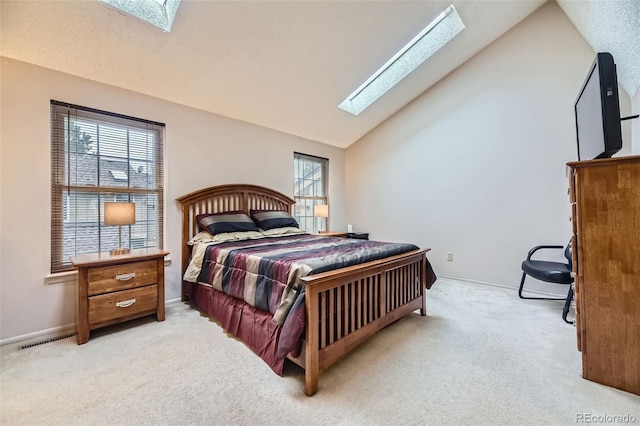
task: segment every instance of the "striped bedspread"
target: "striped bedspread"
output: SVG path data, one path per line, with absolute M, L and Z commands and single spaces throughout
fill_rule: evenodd
M 215 289 L 242 300 L 259 309 L 272 313 L 274 321 L 279 325 L 284 325 L 288 315 L 292 309 L 298 313 L 297 320 L 287 322 L 297 324 L 294 331 L 285 326 L 285 334 L 300 335 L 300 313 L 304 319 L 304 290 L 299 278 L 310 275 L 380 259 L 418 249 L 414 244 L 392 243 L 302 234 L 213 244 L 202 247 L 194 247 L 194 260 L 202 256 L 201 267 L 191 264 L 188 270 L 191 280 L 185 273 L 185 280 L 192 281 L 197 272 L 197 282 L 211 284 Z M 279 351 L 285 355 L 291 350 L 288 346 Z M 198 251 L 203 252 L 201 256 L 197 255 Z
M 305 234 L 299 235 L 248 240 L 207 245 L 197 282 L 211 284 L 214 288 L 273 314 L 275 323 L 282 325 L 301 288 L 300 278 L 309 275 L 367 262 L 407 252 L 419 248 L 415 245 L 319 236 Z

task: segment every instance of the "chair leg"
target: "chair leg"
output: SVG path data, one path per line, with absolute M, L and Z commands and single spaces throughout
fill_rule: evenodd
M 521 299 L 543 300 L 565 300 L 565 298 L 554 298 L 534 297 L 524 296 L 522 295 L 524 283 L 525 282 L 526 274 L 524 271 L 522 277 L 521 282 L 519 288 L 518 294 Z
M 526 297 L 522 296 L 522 294 L 523 288 L 526 276 L 526 273 L 523 272 L 521 282 L 519 288 L 518 294 L 521 299 L 523 299 Z
M 574 291 L 573 293 L 573 288 L 574 287 L 570 286 L 569 290 L 564 307 L 562 313 L 562 317 L 565 322 L 569 324 L 573 324 L 575 322 L 571 321 L 568 321 L 567 318 L 568 313 L 570 309 L 571 303 L 573 299 Z

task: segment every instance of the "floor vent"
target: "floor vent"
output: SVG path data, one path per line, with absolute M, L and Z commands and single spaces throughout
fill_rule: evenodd
M 65 335 L 51 338 L 38 342 L 36 342 L 20 346 L 19 348 L 20 350 L 25 349 L 44 344 L 64 339 L 75 336 L 77 334 L 75 333 L 76 332 Z

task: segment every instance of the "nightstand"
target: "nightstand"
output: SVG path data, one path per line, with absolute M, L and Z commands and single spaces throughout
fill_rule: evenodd
M 357 239 L 368 240 L 369 235 L 368 233 L 354 232 L 342 232 L 322 231 L 315 235 L 326 236 L 346 238 Z
M 324 231 L 319 231 L 317 235 L 323 236 L 334 237 L 346 237 L 348 233 L 344 232 L 340 232 Z
M 90 330 L 96 329 L 156 313 L 157 321 L 165 321 L 164 292 L 164 257 L 170 253 L 157 249 L 133 249 L 129 254 L 115 255 L 104 253 L 81 255 L 71 258 L 71 262 L 78 269 L 76 324 L 77 342 L 82 345 L 89 340 Z

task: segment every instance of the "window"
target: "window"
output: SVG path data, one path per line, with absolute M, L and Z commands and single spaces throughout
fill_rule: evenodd
M 136 208 L 136 221 L 134 225 L 122 226 L 122 240 L 124 247 L 141 248 L 163 247 L 163 150 L 164 124 L 64 103 L 51 100 L 51 137 L 52 155 L 51 159 L 52 227 L 51 273 L 73 269 L 69 257 L 81 254 L 107 251 L 118 246 L 118 227 L 103 225 L 104 202 L 113 201 L 135 202 Z
M 337 106 L 354 115 L 358 115 L 441 48 L 466 27 L 452 4 L 428 25 L 407 44 L 343 101 Z
M 310 233 L 317 233 L 319 229 L 328 230 L 328 218 L 320 217 L 314 217 L 314 206 L 319 205 L 328 204 L 328 159 L 298 153 L 294 153 L 294 185 L 295 217 L 302 229 Z
M 143 20 L 161 29 L 166 32 L 170 31 L 180 4 L 181 0 L 137 0 L 133 1 L 129 0 L 98 0 L 104 4 L 127 14 Z

